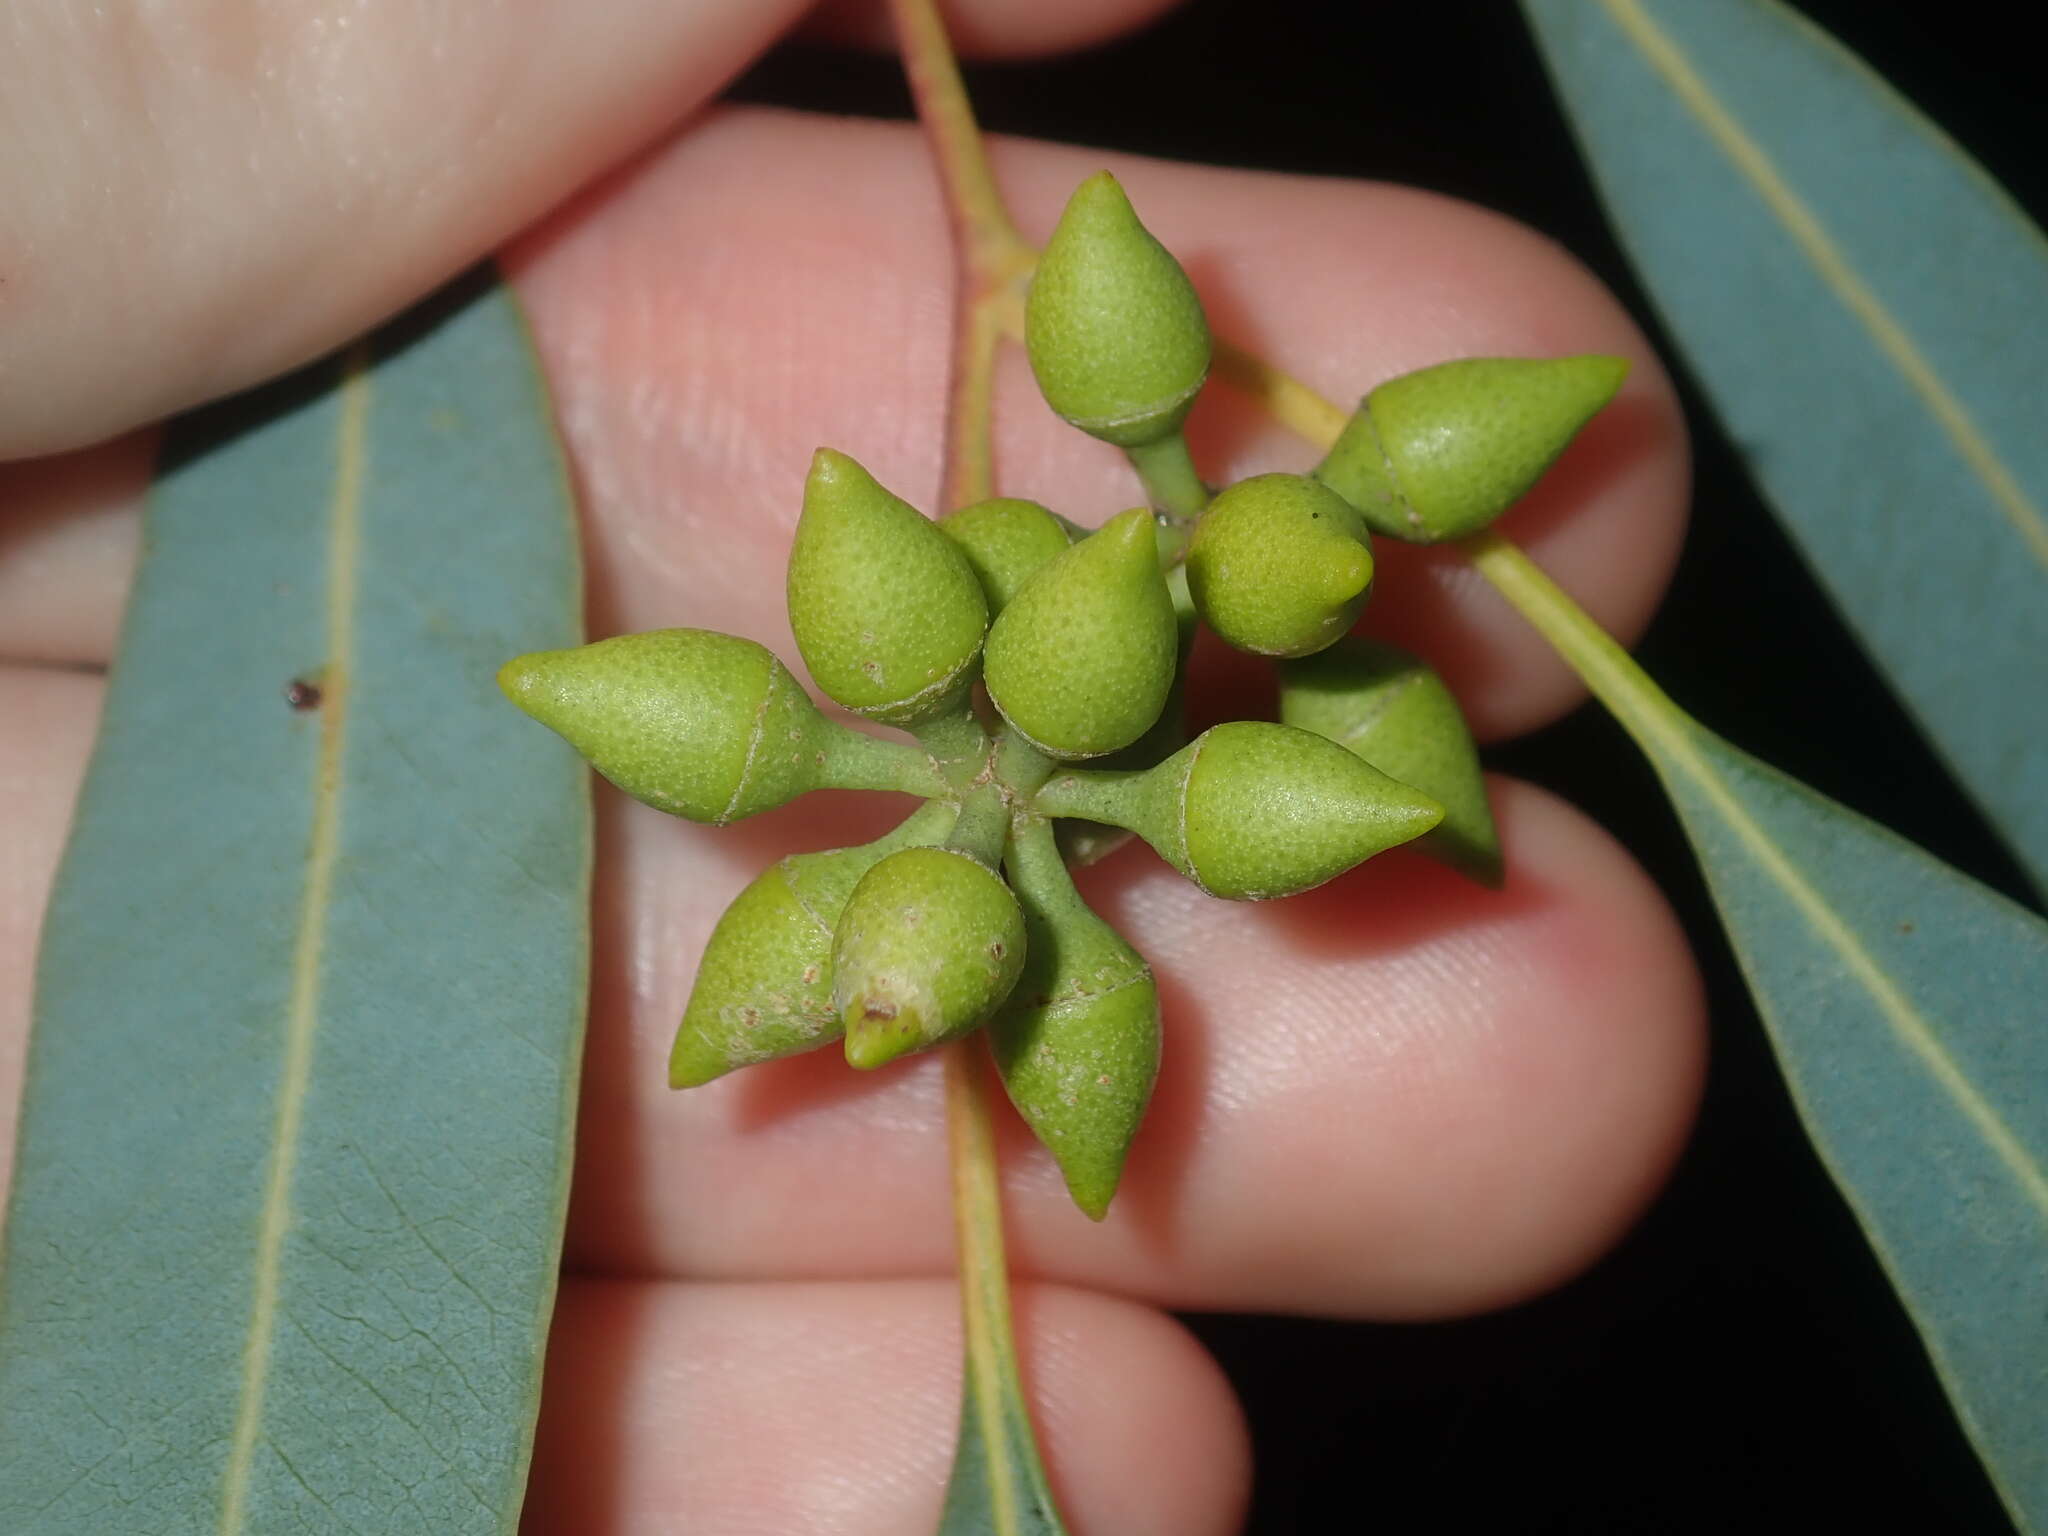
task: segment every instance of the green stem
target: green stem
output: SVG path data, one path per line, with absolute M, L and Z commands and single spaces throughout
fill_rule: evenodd
M 988 739 L 980 721 L 967 709 L 913 726 L 911 732 L 929 757 L 931 767 L 954 792 L 965 795 L 982 775 L 987 765 Z
M 930 798 L 949 796 L 953 791 L 928 754 L 902 742 L 874 737 L 848 727 L 838 726 L 824 735 L 823 783 L 829 788 L 898 791 Z
M 984 143 L 935 0 L 890 0 L 905 70 L 916 104 L 917 113 L 937 163 L 962 256 L 972 265 L 1024 244 L 1010 218 L 987 160 Z
M 1177 430 L 1156 442 L 1126 450 L 1128 459 L 1143 481 L 1152 504 L 1176 523 L 1189 527 L 1198 519 L 1210 500 L 1210 492 L 1196 471 L 1183 434 Z
M 970 792 L 962 802 L 960 815 L 948 839 L 947 846 L 968 854 L 993 869 L 998 866 L 1009 831 L 1011 815 L 1009 806 L 999 786 L 991 782 L 982 784 Z
M 1458 541 L 1459 550 L 1545 639 L 1647 754 L 1656 760 L 1685 747 L 1689 718 L 1615 641 L 1520 548 L 1490 529 Z
M 1032 808 L 1039 816 L 1084 819 L 1140 831 L 1142 801 L 1152 770 L 1099 770 L 1069 769 L 1050 778 L 1033 797 Z
M 960 1439 L 942 1520 L 947 1531 L 966 1529 L 955 1513 L 973 1508 L 975 1528 L 1019 1536 L 1028 1529 L 1055 1536 L 1062 1532 L 1025 1401 L 1014 1343 L 996 1152 L 977 1036 L 944 1049 L 949 1150 L 956 1221 L 966 1360 Z M 997 187 L 935 0 L 891 0 L 902 55 L 922 124 L 936 159 L 959 254 L 960 284 L 949 417 L 947 491 L 951 507 L 965 505 L 993 494 L 992 415 L 995 357 L 1000 337 L 1022 332 L 1023 296 L 1036 255 L 1016 231 Z M 987 748 L 980 723 L 969 718 L 916 733 L 939 770 L 966 797 L 974 776 L 968 765 Z M 1029 776 L 1014 747 L 1006 759 L 1011 775 Z
M 1012 729 L 1005 728 L 998 734 L 994 769 L 998 780 L 1018 799 L 1029 800 L 1057 767 L 1055 760 L 1045 755 Z
M 993 438 L 992 427 L 995 370 L 1000 329 L 989 306 L 982 302 L 979 288 L 962 295 L 955 335 L 944 494 L 945 509 L 951 512 L 987 499 L 994 494 Z
M 1186 566 L 1183 560 L 1168 567 L 1165 580 L 1176 613 L 1177 651 L 1174 675 L 1159 717 L 1137 742 L 1115 759 L 1118 765 L 1149 767 L 1186 745 L 1186 687 L 1189 663 L 1195 640 L 1197 616 L 1189 588 Z
M 1069 916 L 1086 905 L 1073 883 L 1050 821 L 1039 815 L 1021 815 L 1016 819 L 1005 860 L 1013 884 L 1051 924 L 1060 916 Z
M 981 1440 L 989 1506 L 995 1532 L 1021 1532 L 1026 1529 L 1025 1510 L 1054 1508 L 1034 1438 L 1006 1433 L 1005 1424 L 1029 1424 L 1015 1346 L 996 1149 L 982 1057 L 982 1035 L 976 1034 L 944 1048 L 948 1135 L 966 1356 L 962 1434 Z
M 998 343 L 1005 331 L 1021 324 L 1021 294 L 1036 255 L 1016 230 L 997 187 L 974 114 L 934 0 L 891 0 L 905 71 L 929 145 L 937 161 L 958 256 L 959 276 L 947 434 L 945 506 L 952 511 L 993 495 L 992 423 L 993 383 Z

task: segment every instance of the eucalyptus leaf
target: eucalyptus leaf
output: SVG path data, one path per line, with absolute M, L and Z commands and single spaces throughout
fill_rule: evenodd
M 979 1041 L 960 1041 L 946 1048 L 947 1117 L 956 1226 L 959 1240 L 963 1349 L 962 1406 L 955 1454 L 936 1536 L 1067 1536 L 1045 1473 L 1023 1388 L 1016 1349 L 990 1101 Z
M 964 1377 L 961 1427 L 937 1536 L 1066 1536 L 1046 1483 L 1028 1414 L 1012 1380 L 1005 1389 L 993 1389 L 985 1378 L 989 1373 L 970 1356 Z
M 1819 579 L 1960 778 L 2041 882 L 2048 882 L 2048 746 L 2037 705 L 2048 691 L 2048 448 L 2039 410 L 2048 376 L 2048 242 L 1972 161 L 1854 57 L 1776 0 L 1524 0 L 1524 6 L 1623 243 L 1734 440 Z
M 1878 827 L 1679 717 L 1651 751 L 1692 840 L 1807 1129 L 1891 1278 L 1999 1492 L 2024 1529 L 2048 1530 L 2048 1029 L 2048 924 Z
M 146 548 L 86 785 L 45 928 L 0 1312 L 0 1528 L 15 1536 L 112 1532 L 511 1532 L 517 1525 L 559 1253 L 586 979 L 587 786 L 574 752 L 506 706 L 493 677 L 506 656 L 580 640 L 579 572 L 569 492 L 535 361 L 509 295 L 473 282 L 344 359 L 182 423 L 147 512 Z
M 1686 826 L 1807 1129 L 1912 1317 L 1963 1423 L 2009 1509 L 2026 1529 L 2048 1529 L 2048 1116 L 2048 923 L 1711 734 L 1679 709 L 1606 634 L 1514 545 L 1490 533 L 1465 542 L 1465 554 L 1574 668 L 1649 757 Z

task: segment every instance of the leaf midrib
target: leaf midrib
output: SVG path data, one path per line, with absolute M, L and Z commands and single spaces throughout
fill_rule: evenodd
M 1965 408 L 1891 311 L 1855 270 L 1816 215 L 1792 189 L 1769 155 L 1752 139 L 1692 65 L 1684 50 L 1649 17 L 1638 0 L 1599 0 L 1619 30 L 1727 158 L 1829 288 L 1938 421 L 1969 470 L 1978 479 L 2044 571 L 2048 571 L 2048 522 Z
M 1902 1042 L 1925 1062 L 1939 1084 L 2010 1171 L 2030 1202 L 2048 1221 L 2048 1178 L 1994 1108 L 1979 1094 L 1942 1045 L 1929 1023 L 1824 897 L 1798 872 L 1785 852 L 1753 817 L 1699 748 L 1706 730 L 1686 715 L 1514 545 L 1488 532 L 1466 541 L 1467 556 L 1563 654 L 1662 772 L 1689 780 L 1826 945 L 1837 954 Z
M 320 1010 L 322 965 L 340 836 L 341 769 L 352 673 L 369 396 L 369 348 L 363 343 L 352 350 L 342 364 L 334 480 L 327 507 L 328 557 L 325 602 L 326 664 L 322 682 L 306 874 L 293 953 L 285 1023 L 285 1041 L 263 1207 L 259 1219 L 249 1322 L 242 1355 L 239 1401 L 222 1485 L 219 1536 L 238 1536 L 243 1529 L 256 1447 L 260 1440 L 273 1340 L 276 1334 L 283 1242 L 292 1217 L 291 1195 Z

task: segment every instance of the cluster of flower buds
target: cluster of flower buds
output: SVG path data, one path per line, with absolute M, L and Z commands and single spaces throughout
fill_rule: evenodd
M 1150 967 L 1077 893 L 1054 821 L 1136 834 L 1209 895 L 1246 901 L 1298 894 L 1410 839 L 1481 881 L 1498 881 L 1501 856 L 1471 738 L 1449 689 L 1416 657 L 1351 633 L 1374 585 L 1373 534 L 1427 542 L 1474 532 L 1519 498 L 1619 385 L 1624 365 L 1610 358 L 1457 361 L 1381 384 L 1313 475 L 1260 474 L 1210 495 L 1191 469 L 1180 428 L 1210 369 L 1210 336 L 1193 286 L 1105 173 L 1077 190 L 1037 270 L 1026 314 L 1027 350 L 1044 396 L 1065 420 L 1128 451 L 1154 499 L 1084 533 L 1036 502 L 994 498 L 930 520 L 842 454 L 822 448 L 813 459 L 787 572 L 790 625 L 811 680 L 837 705 L 910 737 L 885 739 L 826 717 L 775 655 L 751 641 L 692 629 L 657 631 L 514 659 L 500 674 L 506 693 L 635 799 L 717 825 L 829 788 L 900 790 L 927 802 L 875 843 L 782 858 L 739 893 L 712 933 L 670 1057 L 671 1084 L 694 1087 L 738 1068 L 840 1041 L 851 1065 L 869 1070 L 984 1027 L 1012 1103 L 1057 1160 L 1079 1208 L 1099 1219 L 1108 1209 L 1159 1069 L 1161 1011 Z M 1187 741 L 1180 725 L 1182 675 L 1196 618 L 1237 648 L 1280 659 L 1282 722 L 1228 722 Z

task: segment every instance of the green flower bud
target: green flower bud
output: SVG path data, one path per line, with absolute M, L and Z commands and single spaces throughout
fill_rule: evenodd
M 1295 894 L 1323 883 L 1377 853 L 1421 835 L 1439 823 L 1444 811 L 1432 799 L 1388 776 L 1324 737 L 1286 725 L 1241 720 L 1213 727 L 1172 757 L 1143 773 L 1070 773 L 1050 780 L 1038 794 L 1037 807 L 1047 815 L 1076 815 L 1130 828 L 1206 893 L 1231 899 L 1259 900 Z
M 744 889 L 721 917 L 708 942 L 671 1052 L 669 1074 L 672 1088 L 696 1087 L 739 1067 L 808 1050 L 838 1038 L 843 1030 L 832 996 L 833 928 L 861 878 L 891 853 L 944 839 L 953 824 L 955 806 L 936 802 L 923 807 L 889 835 L 865 846 L 796 855 L 779 860 Z
M 1459 706 L 1447 686 L 1424 662 L 1395 646 L 1354 636 L 1312 657 L 1281 664 L 1281 721 L 1328 737 L 1390 776 L 1439 801 L 1445 818 L 1416 845 L 1485 885 L 1498 886 L 1502 878 L 1501 850 L 1476 749 Z
M 1326 647 L 1348 631 L 1364 606 L 1375 574 L 1369 535 L 1360 514 L 1343 498 L 1307 476 L 1275 473 L 1256 476 L 1232 485 L 1215 497 L 1197 525 L 1187 558 L 1188 579 L 1197 610 L 1213 630 L 1234 648 L 1258 654 L 1287 657 L 1307 655 Z
M 1039 569 L 998 616 L 989 633 L 984 676 L 991 699 L 1014 728 L 1042 753 L 1064 759 L 1099 756 L 1134 742 L 1160 716 L 1176 673 L 1176 618 L 1159 560 L 1155 524 L 1149 511 L 1138 507 L 1122 514 Z
M 796 679 L 766 647 L 737 637 L 695 629 L 672 629 L 614 638 L 568 650 L 528 654 L 508 662 L 498 675 L 501 688 L 526 712 L 567 739 L 601 774 L 637 800 L 693 820 L 721 824 L 780 805 L 809 789 L 831 782 L 830 757 L 842 728 L 825 721 Z
M 832 949 L 833 1005 L 846 1031 L 846 1057 L 854 1067 L 873 1070 L 902 1055 L 953 1039 L 982 1023 L 1013 987 L 1025 959 L 1026 933 L 1017 900 L 1000 876 L 971 855 L 953 848 L 912 848 L 889 855 L 863 876 L 838 920 Z
M 938 527 L 958 544 L 981 582 L 991 613 L 999 615 L 1030 575 L 1073 543 L 1067 525 L 1042 505 L 1023 499 L 991 498 L 955 511 L 939 521 Z
M 788 568 L 788 608 L 797 644 L 816 683 L 830 698 L 859 714 L 899 726 L 950 711 L 970 684 L 988 616 L 981 585 L 965 556 L 930 520 L 883 488 L 855 460 L 822 448 L 812 462 Z
M 1208 373 L 1212 343 L 1200 303 L 1180 264 L 1144 229 L 1116 180 L 1105 171 L 1086 180 L 1073 194 L 1038 264 L 1027 299 L 1025 325 L 1027 354 L 1042 394 L 1057 415 L 1089 434 L 1125 448 L 1152 443 L 1178 430 Z
M 1586 355 L 1557 359 L 1470 359 L 1445 363 L 1395 378 L 1371 391 L 1314 475 L 1357 508 L 1373 530 L 1411 542 L 1434 543 L 1470 534 L 1488 525 L 1532 487 L 1586 423 L 1618 391 L 1630 365 L 1616 356 Z
M 1053 1153 L 1077 1206 L 1092 1219 L 1102 1220 L 1117 1189 L 1128 1150 L 1140 1124 L 1159 1070 L 1161 1013 L 1156 984 L 1143 958 L 1081 900 L 1067 875 L 1047 827 L 1040 822 L 1014 842 L 1008 867 L 1026 918 L 1027 955 L 1015 989 L 989 1023 L 993 1054 L 1010 1099 L 1041 1142 Z

